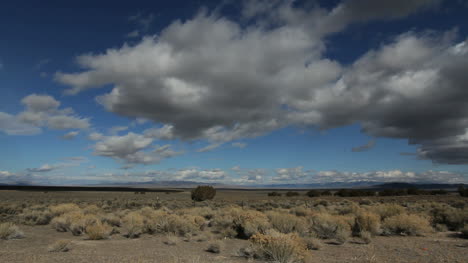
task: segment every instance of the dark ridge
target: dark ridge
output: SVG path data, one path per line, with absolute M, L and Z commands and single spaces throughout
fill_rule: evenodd
M 73 186 L 41 186 L 19 185 L 0 185 L 0 190 L 7 190 L 30 191 L 48 191 L 52 192 L 57 191 L 95 191 L 118 192 L 182 192 L 182 190 L 172 189 L 159 189 L 143 188 L 121 187 L 95 187 Z

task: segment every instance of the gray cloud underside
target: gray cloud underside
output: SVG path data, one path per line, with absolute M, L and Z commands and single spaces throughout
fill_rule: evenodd
M 289 125 L 313 127 L 324 129 L 360 123 L 364 132 L 372 136 L 408 139 L 410 143 L 420 145 L 418 157 L 441 163 L 466 164 L 468 160 L 467 128 L 468 114 L 468 73 L 468 41 L 457 41 L 457 32 L 407 32 L 373 50 L 369 50 L 351 65 L 345 66 L 324 56 L 327 47 L 326 36 L 344 30 L 349 24 L 380 20 L 397 19 L 435 6 L 441 1 L 390 1 L 350 0 L 341 3 L 331 10 L 315 7 L 304 9 L 295 8 L 290 1 L 256 1 L 247 3 L 243 12 L 244 18 L 252 25 L 244 27 L 224 17 L 202 12 L 190 20 L 173 22 L 157 36 L 146 37 L 138 44 L 109 50 L 102 54 L 90 54 L 79 56 L 76 61 L 86 70 L 75 73 L 56 73 L 55 80 L 72 87 L 66 91 L 71 94 L 109 84 L 114 84 L 112 91 L 96 98 L 107 110 L 127 117 L 148 119 L 165 126 L 146 131 L 146 136 L 165 139 L 180 138 L 188 140 L 205 139 L 214 145 L 244 138 L 256 137 Z

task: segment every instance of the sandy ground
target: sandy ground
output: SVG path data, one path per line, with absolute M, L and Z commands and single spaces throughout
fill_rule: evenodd
M 54 230 L 49 226 L 21 226 L 26 238 L 16 240 L 0 241 L 0 262 L 107 262 L 189 262 L 193 263 L 212 262 L 248 262 L 248 260 L 237 256 L 237 250 L 248 245 L 248 240 L 228 239 L 223 240 L 224 246 L 220 254 L 214 254 L 206 251 L 209 241 L 198 242 L 194 241 L 185 242 L 181 239 L 176 245 L 164 245 L 165 236 L 158 236 L 144 235 L 136 239 L 128 239 L 116 234 L 107 240 L 93 241 L 81 236 L 74 236 L 69 233 L 61 233 Z M 311 255 L 309 262 L 464 262 L 468 262 L 468 241 L 454 236 L 454 232 L 439 232 L 426 237 L 376 237 L 371 244 L 363 244 L 358 239 L 352 240 L 343 245 L 335 245 L 331 243 L 324 243 L 323 248 L 317 251 L 310 251 Z M 60 239 L 72 240 L 70 252 L 48 252 L 46 247 Z

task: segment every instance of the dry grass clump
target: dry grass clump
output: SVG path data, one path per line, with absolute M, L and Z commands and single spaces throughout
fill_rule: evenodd
M 318 250 L 322 249 L 323 245 L 321 241 L 319 239 L 312 237 L 308 237 L 303 239 L 306 245 L 307 249 L 312 250 Z
M 66 213 L 77 211 L 81 211 L 81 209 L 76 204 L 70 203 L 64 203 L 66 204 L 61 204 L 53 206 L 50 206 L 49 209 L 54 216 L 59 216 Z
M 387 204 L 380 204 L 376 206 L 373 207 L 373 212 L 374 212 L 380 216 L 382 220 L 385 220 L 387 218 L 405 213 L 405 208 L 397 204 L 389 203 Z
M 51 222 L 53 228 L 60 232 L 65 232 L 69 231 L 76 236 L 83 234 L 85 231 L 86 227 L 99 221 L 99 220 L 96 216 L 88 214 L 86 215 L 79 211 L 72 212 L 68 212 L 54 218 Z
M 350 226 L 346 221 L 346 218 L 339 216 L 323 213 L 315 215 L 311 219 L 311 229 L 314 235 L 322 239 L 335 239 L 339 244 L 343 244 L 349 237 L 351 233 Z
M 446 205 L 436 205 L 430 212 L 432 217 L 432 221 L 433 225 L 441 224 L 446 225 L 449 230 L 456 231 L 461 229 L 464 225 L 468 223 L 468 209 L 459 209 Z
M 237 210 L 231 210 L 233 218 L 233 226 L 236 231 L 239 238 L 248 238 L 257 233 L 264 233 L 271 227 L 267 216 L 259 211 L 251 210 L 244 210 L 241 209 Z
M 428 219 L 418 215 L 414 214 L 399 214 L 385 219 L 382 224 L 383 234 L 388 235 L 399 235 L 403 234 L 407 235 L 422 236 L 423 234 L 431 232 L 432 230 Z
M 122 226 L 124 230 L 124 235 L 129 238 L 136 238 L 140 236 L 142 234 L 145 227 L 144 217 L 139 213 L 137 212 L 131 212 L 123 217 L 122 222 Z
M 122 222 L 121 223 L 121 218 L 112 213 L 108 213 L 108 214 L 101 215 L 101 219 L 100 217 L 101 222 L 106 223 L 112 226 L 116 227 L 120 227 Z
M 250 240 L 253 244 L 256 250 L 256 253 L 260 258 L 280 263 L 299 263 L 303 262 L 307 256 L 307 246 L 296 233 L 289 234 L 285 234 L 274 231 L 268 231 L 268 234 L 264 234 L 258 233 L 252 236 Z
M 164 244 L 172 246 L 177 245 L 179 242 L 180 241 L 178 237 L 174 235 L 169 235 L 167 236 L 166 236 L 164 241 L 163 242 Z
M 106 223 L 102 223 L 98 221 L 93 224 L 87 226 L 85 230 L 85 231 L 87 235 L 90 240 L 100 240 L 109 238 L 113 230 L 111 226 Z
M 299 233 L 299 234 L 307 232 L 307 224 L 306 220 L 302 217 L 298 217 L 294 215 L 284 213 L 276 212 L 268 212 L 267 215 L 270 220 L 272 227 L 280 232 L 285 234 L 295 232 Z
M 183 209 L 179 210 L 179 216 L 180 214 L 187 215 L 194 215 L 203 217 L 208 220 L 212 219 L 215 215 L 216 214 L 214 210 L 210 207 L 193 207 L 195 208 Z
M 95 215 L 100 213 L 101 211 L 101 209 L 97 206 L 93 204 L 91 205 L 89 205 L 83 208 L 83 213 L 86 214 L 91 214 Z
M 261 212 L 254 210 L 244 209 L 237 207 L 230 207 L 219 210 L 210 224 L 213 226 L 226 237 L 239 237 L 237 238 L 247 239 L 256 233 L 265 233 L 265 231 L 271 227 L 267 216 Z
M 356 216 L 353 227 L 353 234 L 359 236 L 361 232 L 367 232 L 373 235 L 377 235 L 381 233 L 380 226 L 380 216 L 371 212 L 367 211 L 359 211 Z
M 70 250 L 70 246 L 71 242 L 70 240 L 59 240 L 48 246 L 48 252 L 67 252 Z
M 29 225 L 48 225 L 52 218 L 53 217 L 51 212 L 47 209 L 43 210 L 30 209 L 26 209 L 19 215 L 19 219 L 22 224 Z
M 224 244 L 219 240 L 215 240 L 217 241 L 210 242 L 207 249 L 205 250 L 212 253 L 216 253 L 216 254 L 220 253 L 223 248 Z
M 140 211 L 143 216 L 144 220 L 144 231 L 151 234 L 156 233 L 168 233 L 182 236 L 195 233 L 199 231 L 205 223 L 205 219 L 200 216 L 189 214 L 179 215 L 175 214 L 171 214 L 167 212 L 160 210 L 149 209 L 145 208 Z
M 6 240 L 15 239 L 19 239 L 24 237 L 24 235 L 22 231 L 14 224 L 10 222 L 6 222 L 8 223 L 4 223 L 0 224 L 0 239 Z
M 365 244 L 370 244 L 372 241 L 372 233 L 367 231 L 361 231 L 359 234 L 360 238 L 364 241 Z

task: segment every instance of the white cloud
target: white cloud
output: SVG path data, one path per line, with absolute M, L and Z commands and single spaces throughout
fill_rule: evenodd
M 10 135 L 31 135 L 40 133 L 43 127 L 56 130 L 73 129 L 86 129 L 90 127 L 89 119 L 76 116 L 71 108 L 59 109 L 61 103 L 50 96 L 44 95 L 31 94 L 23 98 L 21 102 L 26 108 L 26 110 L 16 115 L 0 112 L 0 130 Z
M 79 131 L 71 131 L 71 132 L 64 134 L 61 138 L 66 140 L 70 140 L 75 138 L 79 133 Z
M 8 177 L 13 175 L 14 174 L 8 171 L 0 171 L 0 177 Z
M 297 166 L 299 167 L 287 168 L 279 168 L 275 170 L 275 176 L 271 178 L 273 182 L 287 182 L 294 183 L 303 182 L 307 180 L 308 180 L 311 175 L 311 171 L 303 171 L 303 167 L 301 166 Z
M 93 132 L 88 135 L 88 139 L 95 141 L 96 141 L 100 140 L 104 138 L 104 135 L 100 133 L 96 132 Z
M 60 102 L 56 100 L 52 97 L 47 95 L 42 95 L 32 94 L 25 97 L 21 100 L 21 103 L 26 106 L 27 110 L 31 112 L 42 112 L 53 111 L 57 110 L 60 105 Z
M 41 132 L 41 129 L 35 126 L 25 123 L 20 120 L 15 116 L 8 114 L 9 113 L 0 112 L 0 130 L 4 132 L 9 135 L 33 135 L 37 134 Z
M 183 154 L 183 152 L 173 150 L 170 145 L 158 146 L 152 146 L 153 140 L 154 139 L 130 132 L 128 134 L 120 136 L 115 135 L 113 136 L 95 136 L 98 141 L 93 147 L 95 155 L 110 157 L 128 164 L 149 164 L 158 163 L 164 159 L 174 157 Z
M 109 133 L 112 135 L 115 135 L 122 131 L 128 130 L 128 127 L 126 126 L 114 126 L 109 129 Z

